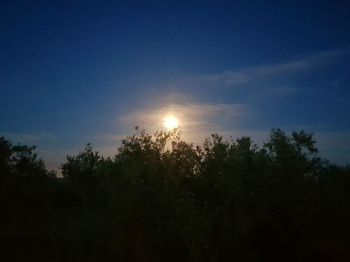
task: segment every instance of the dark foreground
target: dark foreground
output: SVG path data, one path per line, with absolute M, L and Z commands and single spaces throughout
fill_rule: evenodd
M 287 135 L 280 130 L 273 130 L 269 140 L 260 149 L 248 138 L 244 137 L 235 141 L 225 142 L 220 136 L 212 135 L 200 148 L 184 142 L 174 132 L 149 135 L 143 132 L 125 139 L 113 159 L 102 157 L 89 146 L 77 156 L 67 157 L 67 162 L 62 166 L 63 178 L 59 178 L 52 172 L 46 170 L 43 162 L 37 159 L 32 147 L 13 145 L 4 138 L 0 138 L 0 261 L 350 261 L 350 168 L 335 166 L 317 157 L 317 149 L 311 135 L 303 132 Z

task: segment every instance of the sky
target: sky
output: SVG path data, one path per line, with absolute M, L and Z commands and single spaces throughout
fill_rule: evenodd
M 338 164 L 350 164 L 350 36 L 350 1 L 257 1 L 203 1 L 88 1 L 31 1 L 1 0 L 0 5 L 0 134 L 13 141 L 36 146 L 40 157 L 44 159 L 48 168 L 57 169 L 65 160 L 67 154 L 76 154 L 89 142 L 104 155 L 114 155 L 121 139 L 133 133 L 135 125 L 152 133 L 164 129 L 162 123 L 165 116 L 171 114 L 179 119 L 182 136 L 186 141 L 200 143 L 213 132 L 234 138 L 246 135 L 251 136 L 257 144 L 265 142 L 272 128 L 281 128 L 287 132 L 303 130 L 314 133 L 320 150 L 320 155 Z

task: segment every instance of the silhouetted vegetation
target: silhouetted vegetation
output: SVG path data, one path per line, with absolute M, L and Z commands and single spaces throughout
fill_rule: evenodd
M 143 131 L 124 139 L 113 158 L 104 158 L 89 145 L 76 156 L 68 156 L 62 167 L 62 178 L 46 170 L 43 162 L 37 158 L 33 147 L 11 144 L 5 137 L 0 138 L 0 149 L 1 253 L 2 261 L 199 261 L 337 261 L 350 258 L 350 168 L 333 165 L 317 157 L 317 149 L 313 136 L 302 131 L 289 135 L 277 129 L 271 132 L 269 140 L 260 147 L 256 146 L 248 136 L 232 141 L 225 141 L 217 134 L 210 136 L 200 148 L 183 141 L 176 132 L 159 132 L 151 136 Z

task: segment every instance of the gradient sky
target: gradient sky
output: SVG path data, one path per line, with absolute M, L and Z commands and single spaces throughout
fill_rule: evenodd
M 0 7 L 0 133 L 14 141 L 38 146 L 39 155 L 46 161 L 49 168 L 55 168 L 64 161 L 66 154 L 76 154 L 88 141 L 105 154 L 112 154 L 121 138 L 133 133 L 133 127 L 137 125 L 151 132 L 162 129 L 162 120 L 166 114 L 172 113 L 179 118 L 184 139 L 198 143 L 214 131 L 227 136 L 251 135 L 258 144 L 265 140 L 271 128 L 279 127 L 287 131 L 304 129 L 315 133 L 321 155 L 341 164 L 350 163 L 350 1 L 202 1 L 33 1 L 2 1 Z

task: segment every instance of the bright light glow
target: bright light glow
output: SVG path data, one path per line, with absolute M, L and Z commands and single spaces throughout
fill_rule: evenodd
M 165 116 L 164 123 L 164 127 L 168 129 L 168 130 L 172 130 L 173 129 L 178 128 L 179 124 L 179 122 L 177 118 L 173 116 L 167 116 L 166 118 Z

